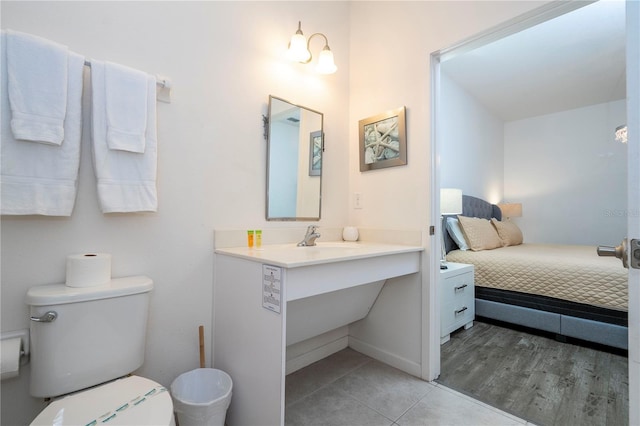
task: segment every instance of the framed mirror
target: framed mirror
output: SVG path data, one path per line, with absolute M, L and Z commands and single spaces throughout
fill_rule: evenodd
M 323 113 L 295 104 L 274 96 L 269 96 L 267 170 L 266 207 L 266 219 L 273 221 L 304 221 L 319 220 L 321 215 L 321 189 L 323 152 L 324 150 Z

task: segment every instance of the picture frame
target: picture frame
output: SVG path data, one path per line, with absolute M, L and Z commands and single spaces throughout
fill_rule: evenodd
M 322 131 L 315 131 L 310 133 L 309 158 L 309 176 L 321 176 L 322 164 L 323 138 Z
M 403 165 L 407 165 L 406 120 L 405 118 L 406 108 L 403 106 L 359 121 L 359 134 L 360 168 L 361 172 L 378 169 Z

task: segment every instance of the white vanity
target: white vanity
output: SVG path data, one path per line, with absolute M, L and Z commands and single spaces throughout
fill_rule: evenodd
M 287 347 L 355 322 L 367 316 L 388 279 L 414 274 L 420 272 L 422 246 L 360 242 L 318 242 L 316 247 L 296 247 L 295 243 L 264 245 L 261 249 L 242 247 L 216 248 L 214 300 L 214 367 L 230 373 L 234 383 L 232 403 L 227 416 L 227 425 L 275 425 L 284 424 L 286 355 Z

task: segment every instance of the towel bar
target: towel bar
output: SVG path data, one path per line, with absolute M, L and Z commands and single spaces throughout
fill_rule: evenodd
M 159 79 L 161 80 L 157 80 L 156 84 L 160 87 L 163 88 L 168 88 L 170 85 L 170 81 L 167 79 Z M 86 60 L 85 59 L 84 65 L 90 68 L 91 66 L 91 62 Z

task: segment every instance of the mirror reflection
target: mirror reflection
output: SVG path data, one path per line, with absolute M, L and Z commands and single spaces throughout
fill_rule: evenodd
M 305 107 L 299 106 L 277 97 L 269 96 L 267 172 L 266 220 L 319 220 L 321 209 L 321 189 L 323 142 L 323 114 Z

